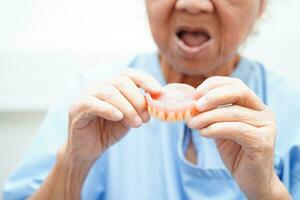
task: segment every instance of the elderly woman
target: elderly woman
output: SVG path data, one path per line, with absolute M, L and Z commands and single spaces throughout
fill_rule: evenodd
M 136 199 L 231 199 L 283 199 L 300 198 L 300 125 L 295 114 L 300 112 L 300 92 L 260 64 L 247 60 L 239 55 L 238 50 L 250 34 L 255 24 L 266 8 L 267 0 L 146 0 L 146 4 L 149 22 L 154 40 L 160 52 L 135 57 L 128 62 L 112 67 L 106 67 L 83 73 L 79 81 L 59 105 L 50 110 L 35 140 L 17 170 L 6 184 L 4 195 L 5 199 Z M 168 123 L 150 117 L 145 92 L 153 96 L 162 94 L 162 86 L 171 83 L 184 83 L 194 87 L 198 98 L 193 102 L 197 113 L 186 121 Z

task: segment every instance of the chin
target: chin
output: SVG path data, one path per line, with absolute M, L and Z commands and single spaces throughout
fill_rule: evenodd
M 177 60 L 179 59 L 173 59 L 173 60 L 171 63 L 172 67 L 177 71 L 183 74 L 190 76 L 203 76 L 207 77 L 215 71 L 217 64 L 210 62 L 208 61 L 210 60 L 199 60 L 183 59 Z

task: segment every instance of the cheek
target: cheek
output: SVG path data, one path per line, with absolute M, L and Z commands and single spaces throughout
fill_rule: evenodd
M 176 0 L 147 0 L 146 3 L 149 22 L 149 23 L 153 37 L 153 38 L 159 47 L 161 48 L 165 47 L 171 32 L 171 17 L 173 8 L 176 2 Z
M 217 11 L 219 16 L 220 36 L 219 41 L 220 39 L 220 51 L 224 54 L 228 55 L 236 52 L 237 50 L 247 38 L 252 29 L 255 22 L 257 18 L 259 9 L 258 3 L 255 3 L 255 0 L 244 0 L 243 2 L 239 0 L 235 0 L 221 1 L 215 0 L 219 2 L 215 3 Z

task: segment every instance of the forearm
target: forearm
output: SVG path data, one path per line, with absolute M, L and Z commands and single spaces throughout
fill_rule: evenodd
M 276 200 L 292 200 L 292 199 L 288 191 L 284 185 L 279 179 L 276 175 L 276 181 L 275 179 L 276 183 L 274 185 L 273 190 L 272 188 L 273 192 L 273 194 L 271 198 L 267 198 L 269 199 Z
M 292 200 L 292 199 L 288 191 L 284 185 L 279 179 L 277 176 L 274 176 L 272 183 L 270 184 L 268 189 L 264 189 L 262 193 L 261 191 L 261 195 L 258 195 L 257 198 L 252 198 L 248 197 L 249 200 L 257 200 L 255 199 L 264 200 Z
M 41 186 L 39 190 L 32 196 L 28 199 L 37 200 L 41 199 L 45 200 L 50 199 L 58 199 L 67 200 L 71 199 L 73 200 L 80 199 L 80 196 L 84 180 L 89 170 L 91 165 L 86 163 L 79 163 L 69 155 L 68 155 L 63 151 L 58 154 L 56 163 L 52 170 L 47 178 Z

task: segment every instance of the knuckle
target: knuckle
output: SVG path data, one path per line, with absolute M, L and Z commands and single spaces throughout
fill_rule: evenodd
M 250 97 L 250 93 L 249 93 L 248 89 L 245 89 L 247 88 L 237 86 L 235 89 L 235 93 L 237 100 L 243 102 L 247 102 Z
M 276 121 L 274 120 L 276 120 L 276 116 L 274 112 L 268 107 L 267 106 L 264 110 L 264 111 L 269 119 Z
M 107 116 L 111 114 L 111 110 L 108 108 L 103 108 L 101 111 L 102 114 Z
M 129 85 L 131 81 L 132 80 L 128 77 L 123 75 L 119 76 L 115 79 L 115 81 L 114 86 L 115 84 L 118 88 L 122 89 L 125 89 L 129 87 L 128 83 Z
M 250 91 L 248 87 L 248 86 L 245 85 L 243 81 L 237 78 L 231 78 L 233 79 L 233 83 L 232 86 L 235 90 L 236 91 L 239 93 L 242 93 L 240 94 L 245 95 L 249 93 Z
M 77 105 L 73 104 L 74 105 L 71 105 L 68 112 L 68 116 L 69 120 L 73 121 L 71 120 L 75 117 L 73 116 L 76 115 L 77 111 Z
M 200 114 L 202 115 L 199 115 L 195 117 L 195 121 L 193 122 L 196 129 L 200 129 L 204 128 L 208 129 L 210 125 L 211 126 L 213 124 L 213 120 L 212 119 L 209 115 L 205 114 Z
M 103 87 L 99 90 L 97 92 L 96 96 L 97 96 L 104 100 L 113 99 L 115 95 L 114 94 L 114 90 L 115 92 L 116 88 L 110 85 L 105 85 L 107 86 Z
M 249 90 L 244 87 L 237 86 L 237 89 L 236 89 L 240 95 L 241 98 L 247 98 L 249 95 Z
M 70 106 L 69 110 L 69 114 L 74 114 L 81 110 L 82 110 L 83 104 L 84 106 L 84 101 L 78 101 L 74 103 Z
M 147 75 L 147 73 L 131 68 L 127 68 L 119 75 L 127 77 L 130 79 L 133 77 L 143 77 Z
M 272 130 L 273 131 L 277 132 L 276 131 L 276 126 L 277 128 L 276 121 L 276 116 L 274 112 L 268 107 L 264 107 L 266 108 L 261 111 L 260 112 L 261 116 L 263 116 L 263 117 L 266 121 L 266 125 L 268 125 Z
M 211 95 L 209 94 L 211 93 L 208 93 L 206 94 L 202 97 L 200 98 L 204 99 L 202 100 L 208 103 L 212 103 L 214 100 L 213 96 Z
M 218 81 L 221 79 L 225 78 L 221 76 L 211 76 L 213 77 L 209 77 L 207 80 L 208 82 L 213 81 L 213 82 Z
M 136 70 L 137 69 L 128 68 L 130 69 L 127 69 L 121 74 L 131 80 L 134 79 L 134 82 L 137 82 L 138 85 L 146 85 L 148 82 L 153 80 L 154 78 L 149 74 L 145 72 Z
M 221 99 L 215 98 L 214 95 L 213 95 L 209 93 L 206 94 L 202 97 L 200 98 L 205 102 L 206 102 L 205 106 L 208 107 L 216 107 L 220 104 L 218 103 L 221 102 Z
M 124 113 L 130 118 L 135 117 L 137 114 L 135 110 L 134 111 L 133 107 L 128 105 L 129 106 L 125 106 L 124 109 Z
M 217 132 L 220 128 L 220 124 L 216 123 L 213 124 L 207 127 L 207 131 L 213 133 Z
M 147 85 L 148 81 L 149 80 L 145 77 L 141 78 L 139 81 L 139 85 L 143 86 Z
M 232 109 L 229 107 L 224 108 L 229 110 L 230 109 L 231 109 L 231 113 L 233 118 L 236 119 L 238 119 L 243 120 L 245 117 L 241 110 L 240 110 L 238 106 L 232 106 Z
M 123 70 L 121 74 L 121 75 L 125 75 L 126 76 L 131 75 L 137 73 L 137 70 L 136 70 L 132 68 L 127 68 Z
M 213 76 L 208 78 L 204 81 L 204 85 L 205 84 L 209 86 L 213 85 L 215 83 L 219 80 L 220 80 L 221 77 L 219 76 Z
M 91 96 L 97 93 L 98 90 L 102 88 L 111 83 L 111 81 L 109 80 L 103 80 L 101 81 L 96 81 L 89 84 L 87 86 L 80 94 L 81 94 L 81 100 L 82 98 L 82 97 L 86 97 Z
M 197 119 L 199 124 L 211 124 L 214 120 L 214 115 L 210 113 L 203 113 L 202 115 L 198 116 L 198 117 Z
M 238 84 L 243 84 L 243 82 L 238 78 L 232 78 L 233 83 Z
M 233 129 L 230 131 L 234 131 L 239 130 L 240 133 L 241 131 L 241 135 L 244 135 L 246 137 L 250 135 L 251 133 L 251 132 L 247 126 L 244 126 L 246 125 L 242 122 L 238 121 L 239 122 L 231 122 L 227 125 L 229 126 Z
M 80 100 L 76 102 L 71 105 L 68 112 L 68 116 L 71 121 L 79 114 L 84 111 L 88 108 L 88 104 L 87 102 L 83 100 Z

